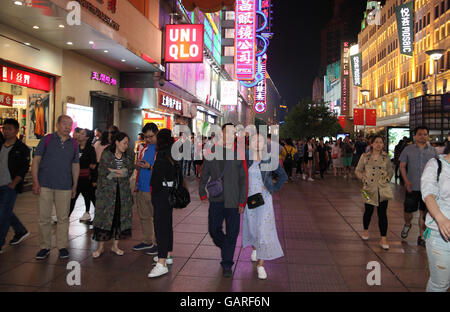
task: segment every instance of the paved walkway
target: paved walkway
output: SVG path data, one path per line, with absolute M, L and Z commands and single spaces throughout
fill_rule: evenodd
M 121 247 L 127 253 L 120 257 L 107 252 L 98 259 L 93 259 L 91 253 L 96 247 L 96 242 L 92 241 L 89 227 L 77 221 L 85 209 L 81 195 L 71 219 L 69 234 L 70 244 L 70 259 L 59 260 L 57 249 L 52 249 L 50 257 L 42 262 L 33 259 L 38 250 L 37 198 L 29 192 L 20 195 L 17 201 L 15 212 L 33 235 L 17 247 L 4 246 L 4 253 L 0 255 L 0 291 L 190 291 L 194 292 L 235 291 L 272 291 L 276 292 L 295 291 L 424 291 L 428 277 L 428 266 L 425 249 L 416 245 L 418 233 L 417 218 L 407 240 L 402 241 L 399 235 L 403 224 L 402 211 L 403 189 L 395 187 L 396 199 L 390 202 L 388 210 L 390 251 L 380 249 L 376 212 L 373 217 L 370 232 L 371 239 L 366 243 L 361 240 L 363 206 L 360 196 L 360 184 L 355 180 L 348 181 L 341 177 L 327 176 L 324 181 L 307 182 L 302 181 L 286 184 L 282 191 L 273 197 L 279 237 L 285 254 L 283 258 L 267 262 L 265 266 L 269 279 L 262 281 L 256 278 L 256 265 L 250 261 L 251 247 L 242 249 L 240 235 L 235 254 L 236 263 L 232 280 L 223 278 L 220 263 L 220 251 L 213 243 L 207 231 L 208 205 L 199 201 L 196 179 L 190 179 L 192 202 L 186 209 L 174 211 L 174 262 L 168 275 L 151 280 L 147 276 L 152 267 L 152 257 L 142 252 L 135 252 L 130 249 L 139 242 L 141 232 L 137 213 L 134 213 L 134 226 L 132 239 L 121 242 Z M 66 268 L 67 262 L 73 260 L 79 261 L 82 270 L 80 286 L 67 286 L 66 277 L 69 272 Z M 366 280 L 369 271 L 365 268 L 370 261 L 378 261 L 381 266 L 381 286 L 368 286 Z M 7 241 L 13 237 L 10 230 Z

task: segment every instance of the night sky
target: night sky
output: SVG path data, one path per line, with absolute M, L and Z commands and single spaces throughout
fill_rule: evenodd
M 302 98 L 312 97 L 312 85 L 314 78 L 318 73 L 320 65 L 321 33 L 322 28 L 330 21 L 333 15 L 334 0 L 314 0 L 310 1 L 290 0 L 272 0 L 274 15 L 272 31 L 274 36 L 270 43 L 268 55 L 268 67 L 269 73 L 282 97 L 291 108 Z M 363 14 L 367 0 L 345 0 L 345 6 L 352 16 L 350 23 L 350 32 L 356 43 Z

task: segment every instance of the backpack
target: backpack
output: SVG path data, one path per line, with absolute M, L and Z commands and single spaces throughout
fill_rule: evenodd
M 171 158 L 168 158 L 169 161 L 175 168 L 176 173 L 174 179 L 174 186 L 169 188 L 169 196 L 168 198 L 169 204 L 172 208 L 181 209 L 187 207 L 191 201 L 190 198 L 190 194 L 188 190 L 183 186 L 183 177 L 179 163 L 173 162 Z M 164 176 L 164 182 L 168 183 L 167 182 Z
M 53 136 L 53 133 L 52 133 L 45 136 L 44 145 L 44 154 Z M 76 150 L 78 145 L 76 141 L 77 140 L 72 139 L 73 143 L 73 151 L 74 149 L 73 159 L 75 159 Z
M 282 147 L 286 150 L 286 157 L 284 161 L 285 163 L 292 164 L 294 163 L 294 159 L 291 153 L 293 151 L 291 149 L 291 152 L 288 152 L 287 148 L 286 147 Z

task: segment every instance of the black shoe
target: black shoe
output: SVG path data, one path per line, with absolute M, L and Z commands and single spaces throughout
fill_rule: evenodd
M 421 236 L 418 236 L 417 243 L 418 246 L 426 247 L 426 243 L 425 240 L 423 240 Z
M 63 248 L 59 250 L 59 257 L 60 259 L 64 259 L 69 257 L 69 253 L 67 249 L 65 248 Z
M 228 278 L 232 277 L 233 273 L 231 268 L 223 268 L 223 277 Z
M 37 254 L 35 258 L 35 259 L 40 260 L 46 259 L 49 255 L 50 254 L 50 250 L 48 249 L 41 249 Z
M 153 245 L 153 247 L 147 250 L 146 253 L 146 254 L 151 255 L 157 255 L 158 253 L 158 251 L 157 246 Z
M 15 235 L 11 241 L 8 243 L 11 245 L 17 245 L 19 244 L 31 234 L 28 232 L 21 234 L 15 234 Z

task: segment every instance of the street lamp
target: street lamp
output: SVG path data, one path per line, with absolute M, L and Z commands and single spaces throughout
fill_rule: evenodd
M 446 50 L 444 49 L 436 49 L 434 50 L 430 50 L 426 51 L 426 54 L 429 55 L 432 60 L 434 60 L 434 66 L 435 84 L 435 95 L 437 95 L 437 76 L 438 64 L 438 60 L 442 57 Z
M 365 138 L 366 132 L 366 106 L 367 96 L 369 96 L 371 90 L 363 89 L 359 92 L 361 92 L 364 98 L 364 131 L 363 129 L 364 136 Z

